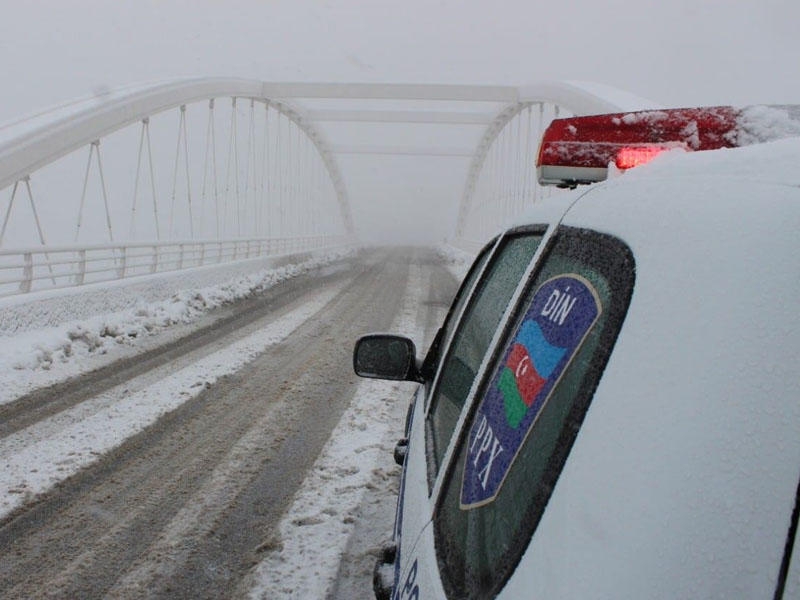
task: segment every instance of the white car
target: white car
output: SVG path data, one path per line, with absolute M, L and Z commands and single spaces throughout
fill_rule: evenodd
M 645 122 L 648 139 L 611 132 L 590 165 L 580 117 L 555 123 L 540 152 L 539 178 L 563 185 L 603 179 L 610 162 L 614 177 L 534 207 L 519 223 L 488 245 L 475 260 L 428 355 L 418 364 L 412 341 L 383 333 L 363 337 L 356 345 L 353 364 L 360 375 L 422 382 L 410 408 L 406 436 L 396 452 L 404 467 L 393 542 L 376 567 L 376 595 L 397 600 L 454 598 L 553 599 L 800 598 L 800 549 L 794 554 L 800 474 L 800 137 L 704 152 L 665 152 L 649 164 L 621 173 L 614 153 L 625 145 L 651 158 L 648 148 L 705 150 L 704 126 L 696 114 L 665 111 L 683 138 L 677 141 L 652 124 L 665 119 L 655 113 L 604 116 L 607 129 Z M 744 138 L 783 121 L 780 109 L 733 111 L 722 119 L 724 146 L 740 145 Z M 558 160 L 546 165 L 549 142 L 555 145 Z M 576 137 L 558 139 L 558 127 Z

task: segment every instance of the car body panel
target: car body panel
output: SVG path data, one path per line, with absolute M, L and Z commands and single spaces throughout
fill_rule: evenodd
M 684 180 L 675 192 L 665 182 L 626 182 L 625 189 L 598 188 L 573 207 L 563 223 L 608 231 L 629 243 L 637 262 L 637 280 L 628 314 L 610 360 L 544 516 L 519 567 L 500 598 L 529 594 L 544 597 L 767 597 L 773 595 L 800 474 L 800 377 L 796 374 L 800 347 L 800 314 L 795 303 L 800 294 L 797 234 L 800 229 L 800 189 L 775 185 L 705 180 L 694 185 Z M 772 257 L 762 266 L 757 257 Z M 730 209 L 719 207 L 729 198 Z
M 402 481 L 395 523 L 395 542 L 397 546 L 395 588 L 397 581 L 401 580 L 410 566 L 409 556 L 413 555 L 413 550 L 423 529 L 430 520 L 431 509 L 427 491 L 424 427 L 414 426 L 424 421 L 424 402 L 425 388 L 420 386 L 414 400 L 408 448 L 403 467 Z
M 682 155 L 669 153 L 618 178 L 558 198 L 525 213 L 520 223 L 562 225 L 608 234 L 628 245 L 636 261 L 636 280 L 628 311 L 608 362 L 541 519 L 516 568 L 496 598 L 580 598 L 773 597 L 795 503 L 800 472 L 800 377 L 797 371 L 800 354 L 800 253 L 797 246 L 800 218 L 800 140 L 787 140 L 740 149 Z M 406 465 L 395 598 L 444 598 L 431 519 L 454 444 L 452 438 L 430 497 L 426 466 L 423 388 L 417 397 Z M 503 341 L 507 312 L 493 339 L 452 436 L 471 425 L 470 411 L 496 345 Z M 795 597 L 800 589 L 800 557 L 793 557 L 783 598 Z M 543 242 L 532 261 L 547 260 Z M 511 304 L 524 292 L 520 286 Z
M 413 551 L 408 556 L 408 565 L 395 588 L 394 600 L 421 600 L 431 598 L 445 598 L 444 593 L 436 566 L 437 562 L 435 552 L 432 523 L 430 520 L 422 531 Z

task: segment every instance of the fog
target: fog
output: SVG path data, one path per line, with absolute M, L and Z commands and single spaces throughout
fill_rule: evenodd
M 5 91 L 0 110 L 0 122 L 53 104 L 120 85 L 185 76 L 221 76 L 280 81 L 395 82 L 495 84 L 518 85 L 548 80 L 578 80 L 602 82 L 669 106 L 713 104 L 800 103 L 800 35 L 800 3 L 793 0 L 632 0 L 539 2 L 467 0 L 405 1 L 215 0 L 30 0 L 26 2 L 1 0 L 0 57 Z M 385 241 L 431 241 L 450 234 L 468 163 L 466 158 L 425 158 L 343 155 L 339 159 L 351 198 L 356 224 L 364 238 Z M 478 140 L 482 129 L 469 126 L 452 141 L 431 128 L 418 130 L 422 140 L 435 136 L 440 145 L 462 145 Z M 322 124 L 333 144 L 347 144 L 361 134 Z

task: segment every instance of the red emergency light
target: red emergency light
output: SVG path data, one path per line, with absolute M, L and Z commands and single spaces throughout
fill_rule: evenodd
M 655 145 L 648 145 L 644 146 L 636 146 L 634 147 L 626 146 L 620 149 L 617 153 L 614 161 L 618 169 L 624 170 L 647 163 L 664 151 L 671 149 L 670 147 Z
M 709 150 L 736 146 L 736 129 L 739 110 L 731 107 L 711 107 L 645 111 L 577 117 L 554 120 L 544 133 L 537 160 L 537 174 L 540 184 L 567 187 L 600 181 L 606 178 L 609 165 L 625 170 L 645 163 L 664 151 L 680 147 L 686 151 Z

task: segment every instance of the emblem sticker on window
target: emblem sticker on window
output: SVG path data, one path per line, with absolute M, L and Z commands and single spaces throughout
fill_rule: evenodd
M 498 368 L 479 406 L 469 434 L 460 503 L 463 510 L 490 503 L 496 497 L 520 449 L 558 382 L 601 313 L 599 297 L 589 281 L 577 274 L 567 274 L 545 281 L 536 291 L 529 308 L 506 350 Z

